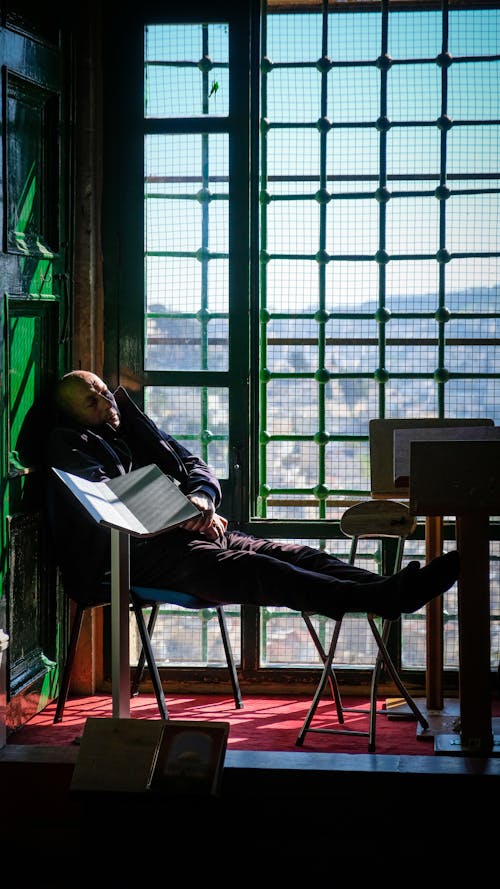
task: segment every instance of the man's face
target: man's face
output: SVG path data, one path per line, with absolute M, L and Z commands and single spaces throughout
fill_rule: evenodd
M 64 399 L 64 407 L 77 422 L 86 427 L 97 427 L 107 423 L 116 430 L 120 423 L 120 416 L 114 396 L 101 379 L 92 373 L 82 371 L 75 375 L 71 375 Z

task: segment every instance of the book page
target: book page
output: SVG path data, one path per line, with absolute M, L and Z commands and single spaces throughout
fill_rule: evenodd
M 180 490 L 174 481 L 167 476 L 154 463 L 110 480 L 106 483 L 108 487 L 117 497 L 116 507 L 120 510 L 124 508 L 132 513 L 144 528 L 144 533 L 151 535 L 167 528 L 172 527 L 200 514 L 198 510 Z
M 134 536 L 150 536 L 199 515 L 199 511 L 183 493 L 178 489 L 177 485 L 153 463 L 127 474 L 108 481 L 92 482 L 70 473 L 54 468 L 53 470 L 98 523 L 126 531 Z
M 116 496 L 107 486 L 106 482 L 93 482 L 62 470 L 53 468 L 54 472 L 64 483 L 97 523 L 119 528 L 135 534 L 140 534 L 144 531 L 142 524 L 137 521 L 130 512 L 126 517 L 118 511 L 116 507 L 118 500 Z

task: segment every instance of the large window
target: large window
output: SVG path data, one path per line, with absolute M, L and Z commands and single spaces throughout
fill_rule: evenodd
M 258 516 L 279 519 L 334 520 L 349 499 L 366 496 L 370 490 L 368 420 L 377 417 L 489 417 L 500 422 L 499 229 L 500 10 L 480 4 L 326 3 L 287 12 L 282 3 L 266 3 L 262 21 L 260 137 L 260 317 L 258 441 Z M 403 668 L 425 666 L 425 620 L 422 612 L 402 619 L 401 654 Z M 448 668 L 458 665 L 457 597 L 455 588 L 445 596 L 444 663 Z M 498 567 L 499 547 L 492 542 L 492 668 L 498 663 L 500 641 Z M 345 635 L 344 661 L 363 664 L 366 638 L 354 635 L 365 624 L 354 618 Z M 292 636 L 295 648 L 284 647 L 282 660 L 309 652 L 302 636 Z M 421 543 L 410 543 L 405 554 L 423 557 Z
M 500 3 L 324 2 L 269 2 L 261 4 L 258 27 L 248 14 L 258 3 L 228 4 L 228 16 L 196 17 L 196 3 L 170 20 L 160 9 L 140 24 L 141 65 L 133 70 L 141 85 L 141 106 L 131 150 L 143 162 L 142 221 L 129 237 L 116 346 L 121 377 L 127 374 L 144 396 L 145 407 L 155 420 L 213 466 L 223 483 L 223 511 L 252 532 L 309 541 L 346 559 L 349 547 L 337 528 L 343 508 L 370 493 L 368 422 L 375 417 L 488 417 L 500 424 L 499 250 Z M 235 648 L 242 644 L 245 667 L 258 673 L 318 668 L 318 657 L 301 617 L 285 609 L 261 610 L 259 620 L 236 607 L 231 616 Z M 199 640 L 206 629 L 202 616 L 190 618 L 197 640 L 189 647 L 187 630 L 170 611 L 164 621 L 179 663 L 218 664 L 222 658 Z M 425 613 L 402 619 L 399 642 L 402 667 L 416 672 L 425 670 Z M 348 668 L 371 664 L 374 655 L 366 620 L 346 620 L 338 656 Z M 491 548 L 492 602 L 492 669 L 500 659 L 500 548 L 493 528 Z M 458 667 L 456 589 L 445 595 L 445 668 Z M 406 558 L 424 558 L 423 529 L 407 546 Z M 377 569 L 381 555 L 372 545 L 361 552 L 367 566 Z M 137 215 L 138 205 L 123 199 L 128 219 Z M 448 523 L 448 546 L 453 548 L 453 522 Z

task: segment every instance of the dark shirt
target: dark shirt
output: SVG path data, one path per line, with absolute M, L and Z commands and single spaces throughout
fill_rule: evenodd
M 119 387 L 114 393 L 120 414 L 120 425 L 117 431 L 107 424 L 97 429 L 82 428 L 66 419 L 55 424 L 48 437 L 46 460 L 48 471 L 48 509 L 50 525 L 65 589 L 71 597 L 81 601 L 91 601 L 101 596 L 100 586 L 110 569 L 110 531 L 94 522 L 71 494 L 50 470 L 52 466 L 94 481 L 102 481 L 126 473 L 135 468 L 154 463 L 178 482 L 184 494 L 204 493 L 213 500 L 216 509 L 220 503 L 221 492 L 218 480 L 205 462 L 192 454 L 177 441 L 162 430 L 143 412 L 135 404 L 123 388 Z

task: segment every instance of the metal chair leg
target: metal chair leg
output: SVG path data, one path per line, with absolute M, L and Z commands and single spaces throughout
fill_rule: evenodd
M 296 742 L 301 746 L 307 731 L 331 734 L 350 734 L 368 737 L 368 752 L 375 751 L 376 717 L 379 712 L 387 715 L 387 710 L 377 709 L 377 694 L 381 671 L 384 667 L 422 728 L 427 729 L 428 723 L 402 682 L 387 648 L 387 643 L 392 621 L 383 621 L 381 634 L 372 615 L 367 613 L 369 625 L 377 647 L 377 653 L 371 677 L 369 703 L 369 731 L 358 731 L 347 729 L 313 728 L 310 724 L 328 680 L 334 696 L 339 724 L 344 722 L 343 712 L 366 713 L 366 709 L 358 707 L 344 707 L 341 702 L 333 662 L 341 621 L 337 621 L 327 655 L 311 623 L 303 613 L 310 635 L 323 662 L 323 671 L 310 708 Z M 382 562 L 384 575 L 401 570 L 405 541 L 415 528 L 416 522 L 404 505 L 393 501 L 370 501 L 355 505 L 345 512 L 341 521 L 341 529 L 346 536 L 351 538 L 349 561 L 351 565 L 355 564 L 359 540 L 365 537 L 386 540 L 392 539 L 396 544 L 391 566 Z
M 324 660 L 323 671 L 309 710 L 302 727 L 296 740 L 296 746 L 302 746 L 305 735 L 309 731 L 313 732 L 317 730 L 309 726 L 310 725 L 316 711 L 319 702 L 322 696 L 327 683 L 332 673 L 332 664 L 334 647 L 331 643 L 328 654 Z M 329 730 L 320 730 L 324 732 Z
M 150 674 L 161 717 L 166 720 L 169 718 L 167 706 L 157 666 L 153 655 L 150 637 L 147 629 L 141 604 L 132 596 L 132 603 L 146 660 Z
M 379 673 L 383 663 L 399 691 L 411 710 L 413 714 L 424 730 L 429 728 L 429 724 L 412 697 L 404 686 L 387 648 L 386 643 L 390 628 L 390 621 L 384 621 L 382 627 L 382 633 L 381 635 L 374 621 L 373 615 L 367 614 L 368 620 L 373 634 L 378 646 L 379 651 L 372 679 L 372 686 L 371 709 L 376 710 L 373 706 L 373 699 L 376 703 L 376 695 Z M 371 753 L 375 748 L 375 728 L 370 733 L 370 744 L 372 744 Z
M 139 687 L 144 675 L 145 661 L 145 651 L 143 645 L 134 674 L 131 686 L 131 697 L 134 697 L 138 695 Z M 150 640 L 152 640 L 154 630 L 160 607 L 160 603 L 154 603 L 151 607 L 151 611 L 147 627 L 147 632 Z
M 327 675 L 331 691 L 335 704 L 339 723 L 344 723 L 343 712 L 343 708 L 340 691 L 335 673 L 331 668 Z M 324 665 L 327 657 L 315 628 L 308 613 L 302 611 L 302 616 L 307 626 L 312 640 L 319 654 Z M 335 652 L 338 639 L 341 627 L 341 619 L 335 622 L 333 640 L 334 646 L 332 658 Z
M 65 706 L 68 694 L 72 670 L 82 624 L 84 612 L 88 606 L 77 604 L 73 619 L 67 653 L 64 667 L 61 682 L 53 723 L 58 723 L 62 721 Z
M 229 637 L 226 615 L 222 606 L 217 606 L 217 612 L 223 645 L 225 652 L 233 693 L 236 709 L 242 709 L 244 705 L 242 699 L 240 687 Z

